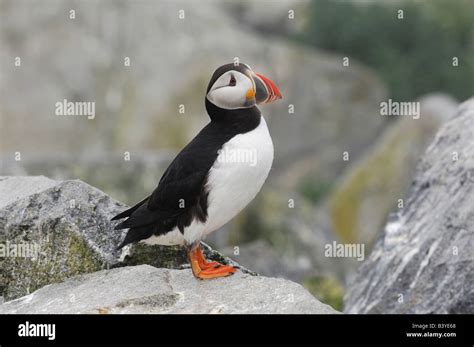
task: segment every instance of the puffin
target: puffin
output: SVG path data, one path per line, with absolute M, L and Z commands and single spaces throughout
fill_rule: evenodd
M 274 82 L 261 74 L 256 73 L 245 63 L 230 63 L 217 68 L 210 79 L 205 96 L 205 107 L 211 121 L 180 151 L 163 174 L 155 190 L 148 196 L 134 206 L 112 218 L 113 221 L 127 218 L 115 226 L 116 230 L 129 229 L 118 249 L 132 243 L 141 242 L 153 245 L 180 245 L 185 247 L 193 275 L 198 279 L 212 279 L 231 275 L 237 271 L 235 267 L 207 260 L 201 248 L 201 242 L 206 236 L 220 228 L 232 219 L 250 203 L 261 189 L 270 172 L 274 155 L 274 148 L 266 122 L 257 105 L 268 103 L 283 98 Z

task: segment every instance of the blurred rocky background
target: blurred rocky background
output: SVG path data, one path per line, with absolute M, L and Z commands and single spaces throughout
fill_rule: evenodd
M 365 244 L 366 257 L 383 230 L 389 213 L 398 210 L 413 180 L 416 164 L 442 124 L 451 119 L 459 103 L 473 94 L 474 58 L 474 8 L 469 0 L 401 1 L 394 2 L 277 0 L 247 1 L 52 1 L 1 0 L 0 4 L 1 90 L 0 175 L 43 175 L 56 180 L 79 179 L 106 192 L 111 197 L 131 206 L 155 188 L 161 175 L 175 155 L 208 121 L 204 106 L 204 95 L 208 80 L 216 67 L 238 58 L 275 81 L 284 97 L 280 102 L 261 108 L 270 128 L 275 147 L 275 162 L 268 181 L 254 202 L 234 220 L 206 240 L 210 245 L 247 267 L 264 275 L 286 278 L 301 283 L 322 301 L 341 311 L 343 295 L 361 263 L 355 259 L 325 257 L 325 245 L 333 242 Z M 96 118 L 55 115 L 55 103 L 63 101 L 95 101 Z M 420 103 L 420 117 L 381 115 L 380 104 L 389 100 Z

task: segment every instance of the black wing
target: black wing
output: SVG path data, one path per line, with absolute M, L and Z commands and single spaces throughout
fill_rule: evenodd
M 219 150 L 229 137 L 219 131 L 219 127 L 210 122 L 177 156 L 172 162 L 161 178 L 158 186 L 151 195 L 133 207 L 116 216 L 112 220 L 128 217 L 128 219 L 117 225 L 115 229 L 130 228 L 124 242 L 118 247 L 120 248 L 129 243 L 144 239 L 154 235 L 163 235 L 177 227 L 182 232 L 195 219 L 205 222 L 207 218 L 207 198 L 208 194 L 206 187 L 208 173 L 216 159 Z

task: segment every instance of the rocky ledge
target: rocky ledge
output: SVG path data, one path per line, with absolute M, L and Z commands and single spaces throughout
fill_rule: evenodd
M 263 277 L 243 267 L 203 243 L 204 253 L 208 259 L 239 267 L 239 271 L 231 277 L 207 281 L 199 281 L 194 278 L 189 268 L 184 250 L 179 247 L 151 246 L 137 244 L 117 252 L 116 248 L 124 236 L 122 231 L 115 231 L 111 217 L 128 207 L 114 200 L 101 191 L 79 180 L 67 181 L 52 180 L 42 176 L 30 177 L 0 177 L 0 304 L 0 313 L 337 313 L 332 308 L 321 303 L 301 286 L 288 280 Z
M 187 267 L 187 257 L 182 247 L 149 246 L 140 243 L 119 251 L 115 250 L 124 236 L 124 232 L 113 230 L 116 223 L 109 220 L 114 216 L 128 207 L 113 199 L 103 192 L 79 180 L 58 181 L 41 176 L 0 176 L 0 298 L 11 300 L 30 293 L 48 284 L 60 282 L 75 275 L 123 266 L 147 264 L 157 267 L 180 269 Z M 203 243 L 204 252 L 208 259 L 237 266 L 245 273 L 256 274 L 213 250 Z
M 293 313 L 314 313 L 323 314 L 338 313 L 329 306 L 319 302 L 301 286 L 288 280 L 255 276 L 239 272 L 230 277 L 206 281 L 195 280 L 190 270 L 177 270 L 158 268 L 147 265 L 140 265 L 100 271 L 71 278 L 62 283 L 48 285 L 29 295 L 0 305 L 0 313 L 19 314 L 63 313 L 68 314 L 91 313 L 105 314 L 126 313 Z

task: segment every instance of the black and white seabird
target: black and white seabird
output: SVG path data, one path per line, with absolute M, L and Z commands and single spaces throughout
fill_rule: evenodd
M 254 72 L 247 64 L 230 64 L 219 67 L 213 74 L 208 86 L 205 101 L 205 105 L 211 120 L 187 146 L 174 159 L 161 178 L 157 187 L 152 194 L 131 208 L 115 216 L 112 220 L 127 218 L 116 226 L 115 229 L 130 228 L 119 248 L 134 242 L 141 241 L 149 244 L 182 245 L 186 247 L 194 276 L 200 279 L 207 279 L 231 275 L 236 271 L 234 267 L 207 261 L 204 257 L 200 245 L 200 241 L 235 217 L 259 192 L 269 173 L 273 160 L 274 153 L 273 144 L 265 120 L 256 105 L 270 102 L 282 98 L 279 90 L 271 80 Z M 255 157 L 250 161 L 248 153 Z

